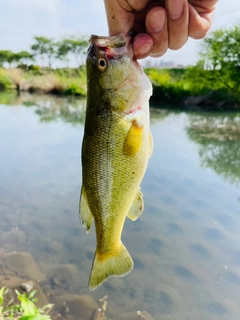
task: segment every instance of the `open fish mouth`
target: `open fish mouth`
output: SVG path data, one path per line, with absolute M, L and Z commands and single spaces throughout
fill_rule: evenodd
M 118 34 L 120 35 L 109 37 L 99 36 L 95 35 L 91 35 L 90 40 L 89 39 L 90 44 L 105 52 L 107 58 L 111 60 L 112 59 L 117 59 L 122 56 L 127 54 L 128 56 L 132 57 L 133 55 L 131 45 L 131 37 L 129 36 L 125 37 L 124 34 Z
M 91 35 L 90 40 L 91 43 L 99 47 L 103 47 L 118 48 L 126 46 L 130 41 L 130 36 L 125 37 L 123 34 L 118 34 L 120 35 L 108 37 L 104 36 Z

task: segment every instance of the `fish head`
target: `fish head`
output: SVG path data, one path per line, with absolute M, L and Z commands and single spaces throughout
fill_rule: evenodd
M 102 102 L 105 108 L 109 108 L 113 111 L 123 113 L 127 113 L 131 112 L 149 100 L 152 88 L 151 84 L 138 62 L 133 57 L 133 53 L 131 39 L 128 35 L 126 38 L 123 34 L 113 37 L 101 37 L 94 35 L 91 36 L 87 57 L 87 67 L 88 89 L 89 93 Z

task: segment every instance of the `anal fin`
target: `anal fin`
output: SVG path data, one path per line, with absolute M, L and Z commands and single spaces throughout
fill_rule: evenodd
M 127 217 L 133 221 L 134 221 L 141 215 L 144 209 L 143 195 L 142 194 L 140 190 L 139 190 L 136 195 L 136 196 L 128 213 Z
M 82 186 L 80 198 L 80 202 L 79 206 L 81 221 L 82 221 L 82 225 L 86 232 L 89 233 L 91 225 L 92 225 L 93 216 L 89 207 L 87 200 L 85 191 L 84 186 Z

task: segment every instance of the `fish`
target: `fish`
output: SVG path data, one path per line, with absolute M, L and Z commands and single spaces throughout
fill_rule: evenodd
M 152 93 L 152 85 L 139 63 L 134 59 L 131 40 L 130 36 L 120 35 L 107 37 L 92 35 L 90 39 L 86 62 L 87 76 L 87 99 L 83 141 L 82 146 L 82 183 L 79 208 L 82 225 L 88 234 L 93 221 L 95 225 L 96 237 L 96 249 L 88 284 L 89 290 L 94 290 L 111 276 L 126 276 L 133 268 L 133 261 L 128 251 L 121 240 L 122 231 L 126 217 L 134 221 L 140 216 L 144 209 L 143 195 L 140 189 L 140 185 L 145 173 L 153 147 L 153 141 L 149 126 L 149 99 Z

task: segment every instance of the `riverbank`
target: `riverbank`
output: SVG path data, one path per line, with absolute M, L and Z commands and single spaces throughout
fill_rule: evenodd
M 0 69 L 0 91 L 13 90 L 13 91 L 22 92 L 38 93 L 47 94 L 52 94 L 70 96 L 86 96 L 86 74 L 85 67 L 77 68 L 65 68 L 57 69 L 41 68 L 37 66 L 31 66 L 27 71 L 19 68 L 11 69 Z
M 180 108 L 190 110 L 224 111 L 233 111 L 240 110 L 240 95 L 234 92 L 222 84 L 220 85 L 214 81 L 215 74 L 208 70 L 204 70 L 198 67 L 189 67 L 185 69 L 144 69 L 153 84 L 153 94 L 150 100 L 153 105 L 161 106 L 162 105 L 168 105 L 170 109 Z
M 185 69 L 144 69 L 153 85 L 153 94 L 150 100 L 152 104 L 159 107 L 168 105 L 171 108 L 200 110 L 223 111 L 240 110 L 240 97 L 223 86 L 217 86 L 210 71 L 201 69 L 197 67 L 189 67 Z M 52 94 L 62 96 L 85 97 L 87 93 L 86 82 L 86 71 L 85 66 L 78 68 L 64 68 L 55 70 L 36 66 L 31 66 L 28 70 L 16 69 L 0 69 L 0 91 L 9 91 L 26 92 L 42 94 Z

